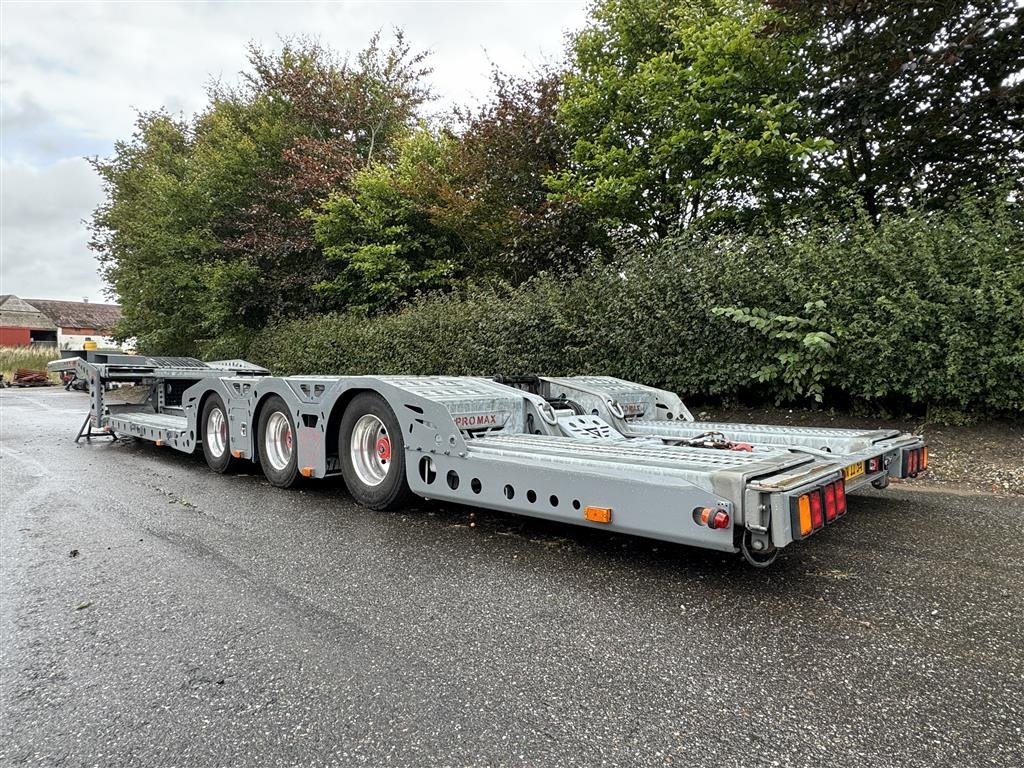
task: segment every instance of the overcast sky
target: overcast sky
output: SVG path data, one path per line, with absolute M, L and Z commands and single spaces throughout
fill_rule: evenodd
M 4 0 L 0 3 L 0 108 L 2 112 L 2 146 L 0 150 L 0 292 L 35 298 L 106 300 L 83 222 L 101 199 L 100 185 L 84 156 L 111 154 L 114 141 L 131 135 L 136 111 L 160 108 L 191 114 L 204 106 L 204 86 L 213 79 L 233 80 L 244 65 L 246 44 L 251 40 L 276 47 L 281 37 L 312 33 L 339 52 L 359 50 L 377 28 L 403 27 L 413 47 L 431 49 L 436 109 L 477 99 L 487 94 L 491 62 L 508 71 L 523 72 L 561 55 L 565 33 L 582 25 L 586 2 L 551 0 L 532 2 L 435 1 L 373 2 L 20 2 Z

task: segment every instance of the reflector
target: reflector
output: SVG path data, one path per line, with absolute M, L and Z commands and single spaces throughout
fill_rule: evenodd
M 584 515 L 586 520 L 597 523 L 611 523 L 612 509 L 592 506 L 587 506 L 584 510 Z

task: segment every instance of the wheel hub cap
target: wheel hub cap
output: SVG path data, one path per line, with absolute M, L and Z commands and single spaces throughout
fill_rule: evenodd
M 276 411 L 268 418 L 264 442 L 264 450 L 267 458 L 274 469 L 280 471 L 286 469 L 292 457 L 293 439 L 291 426 L 286 415 L 280 411 Z
M 228 444 L 228 431 L 227 422 L 221 409 L 216 407 L 210 411 L 206 428 L 206 442 L 210 452 L 214 456 L 218 458 L 224 455 Z
M 352 430 L 349 453 L 352 466 L 358 479 L 367 486 L 372 487 L 380 485 L 387 476 L 391 465 L 392 453 L 392 445 L 387 429 L 379 418 L 371 414 L 365 414 L 358 419 Z

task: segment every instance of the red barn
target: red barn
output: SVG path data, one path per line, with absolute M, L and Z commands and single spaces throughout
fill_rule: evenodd
M 25 299 L 26 302 L 37 309 L 50 320 L 58 329 L 58 346 L 62 349 L 81 349 L 86 337 L 98 342 L 101 347 L 113 346 L 114 342 L 109 337 L 121 316 L 121 309 L 118 305 L 42 299 Z
M 34 344 L 47 344 L 56 346 L 58 341 L 58 330 L 56 324 L 36 307 L 14 295 L 0 295 L 0 346 L 28 346 Z
M 42 299 L 22 299 L 13 295 L 2 295 L 0 299 L 0 346 L 52 345 L 64 349 L 81 349 L 86 338 L 91 338 L 102 347 L 114 345 L 113 339 L 108 338 L 121 315 L 120 307 L 116 305 Z

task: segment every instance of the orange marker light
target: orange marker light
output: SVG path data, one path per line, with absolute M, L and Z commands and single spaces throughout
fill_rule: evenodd
M 802 536 L 808 536 L 812 531 L 812 524 L 811 517 L 809 496 L 805 494 L 800 497 L 798 503 L 800 532 Z
M 584 510 L 584 515 L 585 519 L 591 522 L 607 524 L 611 522 L 612 516 L 612 508 L 608 508 L 591 506 L 587 506 Z
M 299 471 L 302 476 L 308 478 L 313 477 L 314 471 L 314 467 L 302 467 Z

